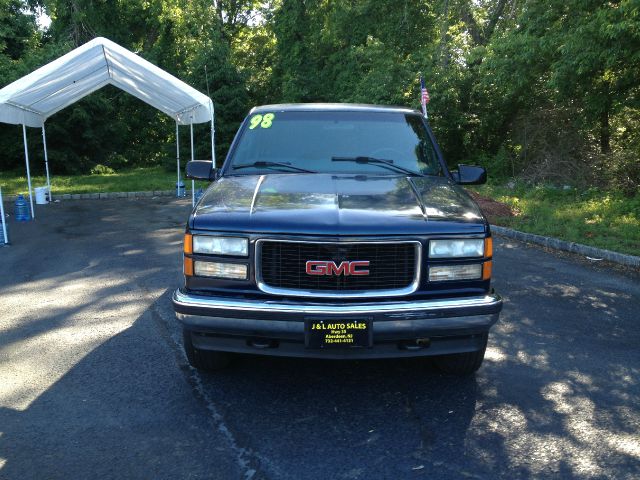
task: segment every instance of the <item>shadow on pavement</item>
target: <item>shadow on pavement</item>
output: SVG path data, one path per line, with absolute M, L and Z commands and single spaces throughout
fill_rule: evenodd
M 239 478 L 239 468 L 234 458 L 227 453 L 225 441 L 206 416 L 201 402 L 195 398 L 182 370 L 176 364 L 177 356 L 159 333 L 152 305 L 128 328 L 95 348 L 24 410 L 0 408 L 0 457 L 4 464 L 0 469 L 2 479 L 47 478 Z
M 0 478 L 214 478 L 237 478 L 241 470 L 236 459 L 228 451 L 226 440 L 215 428 L 185 378 L 182 357 L 162 317 L 170 310 L 170 288 L 180 280 L 181 233 L 189 206 L 186 202 L 99 201 L 50 205 L 40 210 L 36 222 L 15 226 L 12 233 L 13 245 L 2 252 L 0 268 L 0 379 Z

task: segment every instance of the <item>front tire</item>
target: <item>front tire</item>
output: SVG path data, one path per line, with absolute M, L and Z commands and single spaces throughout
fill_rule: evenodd
M 232 360 L 232 354 L 225 352 L 204 350 L 194 347 L 190 330 L 183 328 L 183 340 L 184 350 L 190 365 L 198 370 L 211 371 L 217 371 L 228 367 Z
M 466 376 L 474 373 L 481 367 L 484 357 L 488 339 L 488 334 L 484 334 L 482 348 L 478 351 L 438 356 L 434 357 L 434 362 L 437 368 L 442 372 L 446 374 L 461 376 Z

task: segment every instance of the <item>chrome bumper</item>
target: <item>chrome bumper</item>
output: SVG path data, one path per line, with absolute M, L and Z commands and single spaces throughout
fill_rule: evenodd
M 484 313 L 499 313 L 503 302 L 499 295 L 493 294 L 477 297 L 470 297 L 435 300 L 373 302 L 349 304 L 333 303 L 289 302 L 265 300 L 235 299 L 224 297 L 213 297 L 188 294 L 176 289 L 173 295 L 173 304 L 177 312 L 187 309 L 199 310 L 204 313 L 208 311 L 212 314 L 217 314 L 230 311 L 252 313 L 262 313 L 308 315 L 383 315 L 391 319 L 422 316 L 431 317 L 438 313 L 453 317 L 456 312 L 462 314 L 467 311 L 479 309 Z
M 482 348 L 483 336 L 498 319 L 502 304 L 501 298 L 495 294 L 482 296 L 442 300 L 397 301 L 341 304 L 329 303 L 291 302 L 191 295 L 178 290 L 173 294 L 173 303 L 177 318 L 190 333 L 195 347 L 200 349 L 301 357 L 332 358 L 376 358 L 435 355 L 473 351 Z M 372 321 L 373 347 L 369 349 L 317 350 L 304 348 L 305 320 L 317 318 L 342 320 L 359 319 L 364 317 Z M 418 347 L 415 341 L 428 339 L 429 347 Z

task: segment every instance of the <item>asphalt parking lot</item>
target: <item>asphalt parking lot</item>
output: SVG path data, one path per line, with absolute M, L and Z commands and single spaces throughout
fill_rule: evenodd
M 624 273 L 499 238 L 495 245 L 494 284 L 506 301 L 500 323 L 494 329 L 484 366 L 473 378 L 442 376 L 426 362 L 416 360 L 345 362 L 244 357 L 225 373 L 203 374 L 189 368 L 181 348 L 181 332 L 173 316 L 169 294 L 180 282 L 182 231 L 190 206 L 187 201 L 161 198 L 70 201 L 39 207 L 36 222 L 9 225 L 13 246 L 0 248 L 0 479 L 143 478 L 284 479 L 539 478 L 603 478 L 630 479 L 640 477 L 640 280 L 633 272 Z

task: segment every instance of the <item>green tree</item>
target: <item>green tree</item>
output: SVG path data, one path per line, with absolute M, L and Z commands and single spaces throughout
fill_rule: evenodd
M 598 172 L 606 169 L 603 165 L 607 160 L 594 154 L 597 146 L 601 154 L 611 154 L 612 124 L 626 123 L 619 115 L 630 118 L 630 112 L 638 109 L 638 99 L 640 67 L 640 9 L 637 0 L 610 2 L 591 0 L 554 1 L 547 2 L 525 2 L 519 12 L 514 26 L 503 33 L 488 45 L 480 71 L 480 81 L 474 86 L 475 97 L 488 100 L 478 109 L 480 118 L 485 120 L 480 136 L 485 140 L 485 151 L 496 152 L 500 146 L 509 143 L 529 154 L 521 169 L 533 162 L 542 174 L 572 159 L 569 169 L 584 172 Z M 546 137 L 542 151 L 527 140 L 527 125 L 530 136 Z M 616 150 L 631 148 L 631 143 L 617 143 Z M 598 181 L 596 174 L 583 180 L 587 182 Z M 514 131 L 514 126 L 523 126 L 525 133 Z M 566 172 L 566 181 L 571 181 L 574 174 Z M 556 161 L 551 162 L 541 157 L 555 157 Z
M 35 13 L 21 0 L 0 0 L 0 85 L 5 86 L 30 71 L 30 66 L 37 62 L 36 58 L 43 56 L 41 48 L 43 38 L 37 28 Z M 4 169 L 15 168 L 22 164 L 23 158 L 20 129 L 16 126 L 0 123 L 0 148 L 3 153 L 0 168 Z
M 640 66 L 640 0 L 372 0 L 150 0 L 143 2 L 115 0 L 0 0 L 0 79 L 2 86 L 95 36 L 105 36 L 134 51 L 212 97 L 216 108 L 216 138 L 218 163 L 223 159 L 239 123 L 251 105 L 268 103 L 314 101 L 396 104 L 419 108 L 418 73 L 424 74 L 431 94 L 430 122 L 450 164 L 479 160 L 503 176 L 540 172 L 540 179 L 553 179 L 559 168 L 596 172 L 583 182 L 626 177 L 632 187 L 640 146 L 637 131 Z M 123 163 L 121 153 L 134 165 L 154 164 L 166 160 L 172 166 L 174 153 L 174 128 L 170 119 L 132 97 L 109 87 L 54 115 L 47 124 L 51 135 L 51 155 L 71 171 L 85 170 L 95 163 Z M 5 153 L 2 166 L 21 165 L 22 155 L 14 127 L 0 126 L 0 145 Z M 208 125 L 195 126 L 197 156 L 206 159 L 210 150 Z M 52 16 L 52 25 L 46 33 L 37 29 L 33 10 L 42 7 Z

